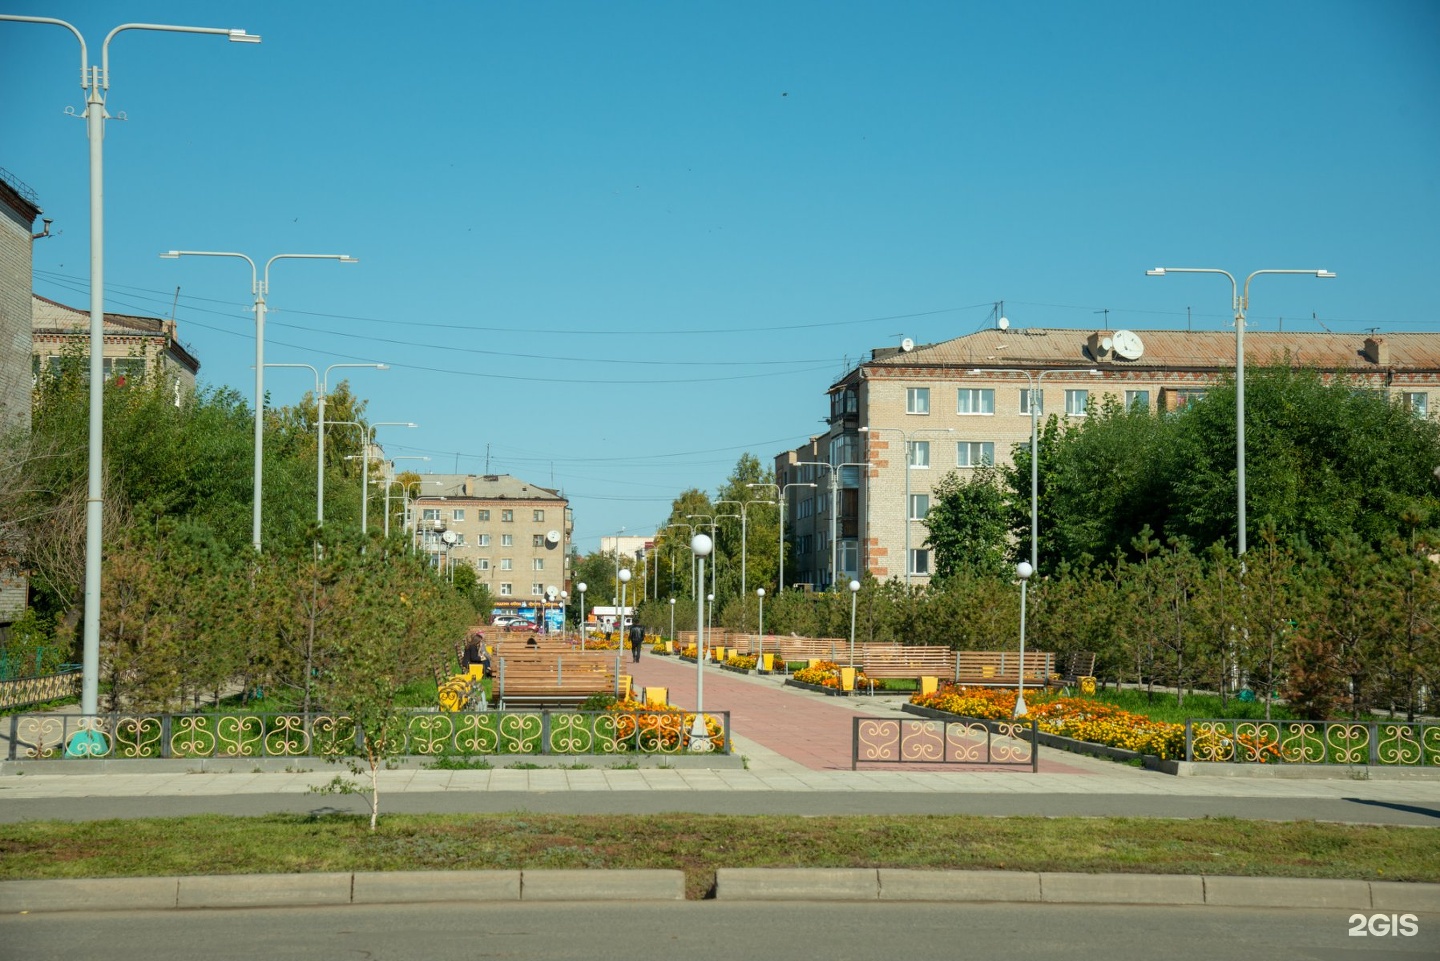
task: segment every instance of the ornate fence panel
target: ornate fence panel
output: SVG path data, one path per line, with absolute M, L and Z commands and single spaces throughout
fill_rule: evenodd
M 52 700 L 80 695 L 82 671 L 74 670 L 48 675 L 43 675 L 0 681 L 0 709 L 7 709 L 41 703 Z
M 1185 722 L 1185 760 L 1200 762 L 1323 765 L 1329 764 L 1395 767 L 1440 767 L 1440 723 L 1388 721 L 1360 721 L 1242 720 L 1190 719 Z
M 352 720 L 341 714 L 117 714 L 85 716 L 70 714 L 17 714 L 9 718 L 9 760 L 74 758 L 272 758 L 337 756 L 357 750 L 362 742 Z M 424 756 L 678 754 L 689 751 L 694 715 L 679 711 L 597 712 L 563 711 L 492 711 L 471 713 L 416 712 L 403 717 L 404 755 Z M 729 712 L 705 712 L 712 752 L 732 754 Z
M 1037 721 L 994 721 L 971 718 L 946 719 L 854 717 L 852 733 L 852 771 L 861 763 L 981 764 L 1009 766 L 1028 766 L 1034 772 L 1038 771 Z

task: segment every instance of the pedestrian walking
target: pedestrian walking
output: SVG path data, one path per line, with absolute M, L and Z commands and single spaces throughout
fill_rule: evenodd
M 629 628 L 629 641 L 634 663 L 640 662 L 641 650 L 644 640 L 644 628 L 638 624 L 632 624 Z

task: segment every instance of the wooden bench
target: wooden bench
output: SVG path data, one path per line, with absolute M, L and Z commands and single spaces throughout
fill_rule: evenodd
M 1093 678 L 1096 656 L 1095 652 L 1083 651 L 1074 651 L 1064 655 L 1057 673 L 1059 679 L 1052 679 L 1052 686 L 1066 689 L 1079 685 L 1082 678 Z
M 833 638 L 778 637 L 778 649 L 782 659 L 788 663 L 818 659 L 838 662 L 841 657 L 848 657 L 848 640 Z
M 957 655 L 955 682 L 961 685 L 995 687 L 1015 687 L 1020 685 L 1018 652 L 999 652 L 959 651 Z M 1054 668 L 1054 655 L 1048 652 L 1026 651 L 1024 658 L 1024 687 L 1046 687 Z
M 621 695 L 620 656 L 606 652 L 568 652 L 552 656 L 519 655 L 497 656 L 498 665 L 495 676 L 494 696 L 501 710 L 524 707 L 577 706 L 592 696 L 599 694 Z
M 958 675 L 958 659 L 955 651 L 947 647 L 914 645 L 867 644 L 857 653 L 861 669 L 865 675 L 873 680 L 886 678 L 913 679 L 928 676 L 951 681 Z

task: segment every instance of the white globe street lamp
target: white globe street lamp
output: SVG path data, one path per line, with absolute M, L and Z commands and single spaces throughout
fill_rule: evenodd
M 585 651 L 585 646 L 587 627 L 585 612 L 585 593 L 588 585 L 584 582 L 579 582 L 576 586 L 579 593 L 580 601 L 580 627 L 581 651 Z
M 676 599 L 672 597 L 669 599 L 670 613 L 670 639 L 673 644 L 675 636 L 674 623 L 674 616 Z
M 861 585 L 858 580 L 851 580 L 848 585 L 852 598 L 850 641 L 850 665 L 853 669 L 855 665 L 855 636 L 856 614 L 856 599 Z
M 622 649 L 626 642 L 625 637 L 625 629 L 626 597 L 628 585 L 632 575 L 628 568 L 621 568 L 617 574 L 620 584 L 619 639 Z
M 759 637 L 759 645 L 757 649 L 757 670 L 763 663 L 763 600 L 766 593 L 764 587 L 756 588 L 756 592 L 759 607 L 757 632 Z
M 1028 712 L 1023 698 L 1024 681 L 1024 664 L 1026 629 L 1026 596 L 1028 580 L 1034 573 L 1034 568 L 1029 562 L 1021 561 L 1016 568 L 1016 572 L 1021 584 L 1020 621 L 1020 639 L 1019 644 L 1020 660 L 1017 683 L 1017 696 L 1014 713 L 1014 717 L 1019 718 Z
M 697 641 L 696 662 L 697 666 L 696 711 L 690 739 L 690 749 L 695 752 L 708 752 L 712 748 L 703 712 L 703 676 L 705 656 L 705 598 L 697 598 Z M 699 583 L 704 584 L 704 560 L 712 551 L 713 543 L 710 537 L 701 533 L 692 536 L 691 549 L 699 564 Z M 708 597 L 713 601 L 713 594 Z

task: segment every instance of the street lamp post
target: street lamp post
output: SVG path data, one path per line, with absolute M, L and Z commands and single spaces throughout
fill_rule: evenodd
M 387 481 L 386 488 L 386 499 L 384 525 L 384 536 L 388 541 L 390 516 L 390 491 L 395 481 L 393 467 L 395 460 L 413 460 L 430 461 L 430 456 L 420 456 L 402 455 L 390 459 L 390 477 Z
M 782 593 L 784 589 L 785 521 L 785 510 L 787 501 L 786 492 L 792 487 L 808 487 L 814 489 L 816 485 L 810 482 L 792 482 L 782 485 L 771 483 L 756 483 L 748 484 L 749 487 L 775 487 L 777 491 L 777 502 L 779 509 L 779 559 L 777 583 L 777 592 Z
M 765 594 L 765 590 L 762 586 L 756 589 L 758 603 L 757 633 L 758 637 L 757 658 L 757 668 L 763 664 L 763 602 Z
M 712 750 L 703 711 L 703 683 L 705 652 L 704 636 L 705 628 L 704 599 L 697 594 L 696 713 L 691 732 L 690 743 L 691 750 L 697 752 L 707 752 Z M 699 564 L 701 585 L 703 582 L 705 557 L 711 552 L 713 545 L 711 538 L 702 533 L 693 535 L 691 541 L 691 548 Z
M 276 368 L 302 368 L 309 369 L 315 377 L 315 386 L 317 405 L 317 524 L 323 526 L 324 519 L 323 515 L 324 495 L 325 399 L 328 389 L 328 378 L 331 371 L 338 368 L 360 368 L 382 370 L 388 370 L 390 365 L 381 363 L 339 363 L 326 366 L 323 374 L 312 365 L 301 363 L 276 363 L 265 365 Z
M 1028 580 L 1034 572 L 1033 565 L 1022 560 L 1015 569 L 1021 584 L 1020 617 L 1019 662 L 1017 677 L 1017 697 L 1013 716 L 1018 719 L 1028 712 L 1024 700 L 1024 664 L 1026 633 L 1026 596 Z
M 752 504 L 766 504 L 773 505 L 777 502 L 767 501 L 745 501 L 724 500 L 717 502 L 717 506 L 724 503 L 738 504 L 740 510 L 740 517 L 742 521 L 742 541 L 741 562 L 742 574 L 741 595 L 747 594 L 747 577 L 746 573 L 747 555 L 747 528 L 746 509 Z
M 263 272 L 258 271 L 256 262 L 246 254 L 236 252 L 173 250 L 158 255 L 164 259 L 177 259 L 183 256 L 227 257 L 245 260 L 251 266 L 256 335 L 254 442 L 252 525 L 252 544 L 258 554 L 261 550 L 261 501 L 263 461 L 264 353 L 264 329 L 269 288 L 269 269 L 275 261 L 283 259 L 307 259 L 334 260 L 352 265 L 359 260 L 346 254 L 302 254 L 286 253 L 273 256 L 266 262 Z
M 675 638 L 674 621 L 674 616 L 676 600 L 674 597 L 669 598 L 670 616 L 670 631 L 669 638 L 672 643 L 672 645 Z
M 631 571 L 627 568 L 623 568 L 617 573 L 620 584 L 619 635 L 619 641 L 622 652 L 626 641 L 625 625 L 626 605 L 626 597 L 628 584 L 631 579 Z
M 1027 393 L 1031 424 L 1031 437 L 1030 441 L 1031 495 L 1030 511 L 1031 525 L 1031 567 L 1038 570 L 1038 424 L 1039 408 L 1043 402 L 1043 390 L 1041 384 L 1045 376 L 1053 374 L 1076 374 L 1087 373 L 1093 376 L 1101 376 L 1102 372 L 1096 368 L 1073 368 L 1047 369 L 1035 374 L 1023 369 L 1001 368 L 977 368 L 969 370 L 971 374 L 998 373 L 1019 373 L 1025 376 L 1030 385 Z
M 1190 268 L 1158 267 L 1146 271 L 1147 276 L 1165 276 L 1170 273 L 1207 273 L 1223 275 L 1230 280 L 1232 287 L 1232 306 L 1236 331 L 1237 515 L 1237 554 L 1242 557 L 1247 551 L 1245 476 L 1245 459 L 1244 388 L 1245 380 L 1244 333 L 1250 283 L 1257 276 L 1263 274 L 1282 274 L 1309 275 L 1322 279 L 1334 279 L 1337 273 L 1323 269 L 1265 269 L 1254 271 L 1247 276 L 1242 290 L 1237 283 L 1235 276 L 1224 270 L 1215 268 Z
M 796 466 L 813 466 L 824 467 L 829 471 L 830 481 L 830 536 L 831 556 L 829 589 L 838 590 L 838 515 L 839 511 L 838 494 L 839 489 L 838 470 L 847 466 L 867 470 L 867 503 L 868 501 L 868 463 L 848 462 L 832 465 L 827 462 L 796 462 Z
M 260 43 L 261 37 L 236 29 L 129 23 L 115 27 L 104 37 L 100 67 L 89 63 L 87 43 L 79 30 L 67 21 L 51 18 L 0 14 L 0 20 L 55 25 L 68 29 L 80 43 L 81 85 L 86 94 L 85 118 L 89 152 L 90 251 L 89 370 L 85 571 L 82 640 L 81 714 L 91 716 L 98 712 L 98 689 L 103 523 L 104 253 L 103 122 L 106 117 L 106 99 L 109 90 L 108 49 L 112 40 L 122 31 L 133 30 L 221 35 L 234 42 Z
M 666 525 L 667 529 L 671 527 L 686 527 L 692 538 L 695 530 L 693 525 L 681 522 L 673 522 Z M 695 567 L 692 554 L 692 559 L 690 585 L 691 596 L 695 596 Z M 673 569 L 672 571 L 672 580 L 673 578 Z
M 369 425 L 356 421 L 331 421 L 334 426 L 352 426 L 361 430 L 362 448 L 360 455 L 352 455 L 361 461 L 362 485 L 362 535 L 368 531 L 368 489 L 370 430 L 382 426 L 398 426 L 416 428 L 417 424 L 408 422 L 377 422 Z
M 579 582 L 576 587 L 579 594 L 580 604 L 580 624 L 579 624 L 581 644 L 581 650 L 585 651 L 585 646 L 587 630 L 587 623 L 585 613 L 585 593 L 588 585 L 584 582 Z
M 858 431 L 867 433 L 887 430 L 902 433 L 904 464 L 904 507 L 902 518 L 904 525 L 905 557 L 904 566 L 906 587 L 910 587 L 913 564 L 911 554 L 911 531 L 912 523 L 910 502 L 911 498 L 910 473 L 912 465 L 911 436 L 926 432 L 937 432 L 954 433 L 954 428 L 922 428 L 908 432 L 898 428 L 890 428 L 863 426 Z
M 856 601 L 860 587 L 860 582 L 857 580 L 851 580 L 848 585 L 852 599 L 850 634 L 850 666 L 854 668 L 855 662 L 856 607 Z
M 708 541 L 713 549 L 717 533 L 715 516 L 708 514 L 695 514 L 687 516 L 687 520 L 697 521 L 703 517 L 705 524 L 697 523 L 693 526 L 697 529 L 706 526 L 710 526 L 711 534 Z M 703 574 L 703 565 L 700 565 L 702 569 L 695 588 L 697 600 L 701 593 L 705 592 L 705 582 Z M 711 594 L 713 595 L 715 576 L 714 572 L 715 562 L 712 561 L 711 585 Z

